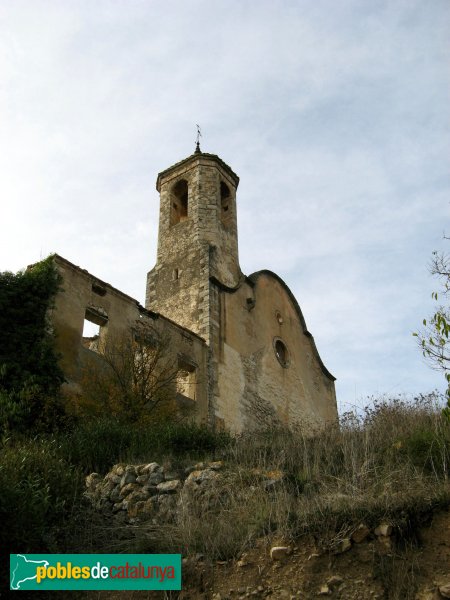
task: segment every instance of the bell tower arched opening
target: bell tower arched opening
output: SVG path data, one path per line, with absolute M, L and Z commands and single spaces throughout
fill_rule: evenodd
M 233 220 L 232 213 L 232 202 L 231 193 L 229 188 L 225 182 L 221 181 L 220 184 L 220 208 L 221 222 L 224 227 L 228 229 L 232 224 Z
M 171 226 L 186 220 L 188 217 L 188 182 L 184 179 L 180 179 L 173 187 L 171 191 L 170 202 L 170 224 Z

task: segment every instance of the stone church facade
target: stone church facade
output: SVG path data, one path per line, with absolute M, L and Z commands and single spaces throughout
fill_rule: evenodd
M 101 341 L 107 344 L 108 338 L 144 328 L 152 329 L 169 340 L 168 349 L 183 378 L 177 400 L 191 408 L 196 421 L 235 431 L 278 423 L 289 425 L 320 426 L 337 418 L 334 379 L 322 362 L 298 304 L 288 287 L 276 274 L 265 269 L 246 277 L 239 268 L 236 197 L 239 178 L 218 156 L 201 152 L 197 145 L 196 153 L 158 174 L 157 189 L 160 195 L 160 212 L 157 259 L 154 267 L 148 274 L 145 306 L 56 254 L 55 262 L 63 281 L 52 315 L 61 362 L 71 390 L 79 389 L 83 367 L 95 351 L 83 344 L 82 333 L 85 319 L 97 324 Z

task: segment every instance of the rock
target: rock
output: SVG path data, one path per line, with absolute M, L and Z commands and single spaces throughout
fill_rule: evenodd
M 164 477 L 165 481 L 169 481 L 177 479 L 179 479 L 179 475 L 177 472 L 173 471 L 169 472 L 164 473 Z
M 115 484 L 119 484 L 121 481 L 121 476 L 113 472 L 115 471 L 110 471 L 105 477 L 105 481 L 110 481 Z
M 332 592 L 328 585 L 325 584 L 321 586 L 319 591 L 317 595 L 330 595 Z
M 278 561 L 286 559 L 291 553 L 291 548 L 287 546 L 275 546 L 277 547 L 272 547 L 270 551 L 270 556 L 272 560 L 278 560 Z
M 124 466 L 120 464 L 117 464 L 112 467 L 111 471 L 116 474 L 116 475 L 121 477 L 125 472 L 125 470 Z
M 450 599 L 450 582 L 439 586 L 438 588 L 439 592 L 443 598 Z
M 146 485 L 142 487 L 142 491 L 148 496 L 152 496 L 157 494 L 158 493 L 157 486 L 155 485 Z
M 153 462 L 143 466 L 140 473 L 138 474 L 144 474 L 146 473 L 151 474 L 155 472 L 160 472 L 163 470 L 161 466 L 157 463 Z
M 223 462 L 221 461 L 216 461 L 208 463 L 208 468 L 212 469 L 213 470 L 218 470 L 222 469 L 223 465 Z
M 145 501 L 140 500 L 135 503 L 130 503 L 126 500 L 127 506 L 127 514 L 130 519 L 141 518 L 148 518 L 155 512 L 154 507 L 150 500 Z
M 119 494 L 121 498 L 124 498 L 131 493 L 140 489 L 139 485 L 135 483 L 130 483 L 120 488 Z
M 112 501 L 110 502 L 116 503 L 121 501 L 120 490 L 118 487 L 115 487 L 111 492 L 109 496 L 109 499 Z
M 92 492 L 97 486 L 100 482 L 102 478 L 99 474 L 94 472 L 87 476 L 85 482 L 89 492 Z
M 148 483 L 149 478 L 149 474 L 142 474 L 144 475 L 139 475 L 136 479 L 136 483 L 140 484 L 144 484 Z
M 174 493 L 178 491 L 181 487 L 181 483 L 180 480 L 176 479 L 177 480 L 172 480 L 159 483 L 156 487 L 157 487 L 158 493 L 163 494 Z
M 331 588 L 337 587 L 341 585 L 343 583 L 343 579 L 341 576 L 335 575 L 334 575 L 327 580 L 327 585 Z
M 341 540 L 336 549 L 336 554 L 340 554 L 345 552 L 351 549 L 352 545 L 351 539 L 349 538 L 343 538 L 345 539 Z
M 148 484 L 156 486 L 164 481 L 164 475 L 163 473 L 159 471 L 154 471 L 156 472 L 151 473 L 148 478 Z
M 356 543 L 358 544 L 365 540 L 368 536 L 370 533 L 370 529 L 364 524 L 362 523 L 358 525 L 358 526 L 352 534 L 351 536 L 351 540 Z
M 134 504 L 138 502 L 139 501 L 145 501 L 147 500 L 147 496 L 141 491 L 143 490 L 138 490 L 133 492 L 126 497 L 126 501 L 128 502 L 128 506 L 130 506 L 130 504 Z
M 131 471 L 126 471 L 124 475 L 122 477 L 120 483 L 121 488 L 122 488 L 128 484 L 133 483 L 135 483 L 136 479 L 136 475 L 135 472 Z
M 100 485 L 97 486 L 95 490 L 97 497 L 106 498 L 107 498 L 116 486 L 113 482 L 105 480 L 102 481 Z
M 391 525 L 387 523 L 382 523 L 376 528 L 375 528 L 374 532 L 377 537 L 382 536 L 391 536 L 393 531 L 392 525 Z
M 196 470 L 190 473 L 185 482 L 188 486 L 194 484 L 201 485 L 208 481 L 210 481 L 218 478 L 219 474 L 215 471 L 211 469 L 204 469 L 202 470 Z

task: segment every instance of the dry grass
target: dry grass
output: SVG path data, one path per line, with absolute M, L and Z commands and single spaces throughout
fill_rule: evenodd
M 417 585 L 416 532 L 435 507 L 450 505 L 449 467 L 450 463 L 450 424 L 441 413 L 442 401 L 433 394 L 407 402 L 400 398 L 379 400 L 362 414 L 349 413 L 342 416 L 340 423 L 331 425 L 312 437 L 305 435 L 301 428 L 295 431 L 277 430 L 255 432 L 229 439 L 216 452 L 214 459 L 222 459 L 224 465 L 219 477 L 212 479 L 201 492 L 182 491 L 173 520 L 120 526 L 98 514 L 83 511 L 82 538 L 72 540 L 81 552 L 180 552 L 184 557 L 202 554 L 208 560 L 223 560 L 239 557 L 262 536 L 267 536 L 267 542 L 296 540 L 303 534 L 313 535 L 318 549 L 333 553 L 362 521 L 372 528 L 386 520 L 394 526 L 394 546 L 388 555 L 374 553 L 373 571 L 391 599 L 415 598 Z M 167 456 L 168 463 L 185 462 L 182 455 Z
M 399 399 L 378 401 L 362 415 L 348 414 L 343 416 L 339 425 L 331 425 L 314 437 L 308 437 L 299 429 L 293 432 L 278 429 L 236 437 L 223 451 L 226 473 L 210 487 L 207 494 L 181 502 L 175 523 L 164 527 L 164 544 L 161 544 L 161 527 L 142 527 L 137 532 L 141 545 L 181 551 L 185 555 L 201 553 L 211 558 L 221 559 L 237 556 L 259 536 L 272 533 L 278 537 L 293 538 L 302 533 L 313 533 L 324 547 L 332 548 L 363 520 L 370 526 L 376 526 L 382 518 L 394 523 L 398 539 L 409 538 L 424 514 L 437 506 L 449 503 L 450 425 L 442 415 L 438 397 L 430 395 L 410 402 Z M 269 476 L 282 472 L 283 478 L 268 490 L 262 484 Z

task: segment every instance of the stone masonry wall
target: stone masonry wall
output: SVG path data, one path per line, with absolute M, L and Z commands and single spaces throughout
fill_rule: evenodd
M 160 190 L 160 214 L 157 263 L 148 275 L 146 307 L 155 310 L 201 335 L 209 342 L 209 280 L 212 275 L 230 287 L 236 285 L 241 277 L 238 258 L 237 230 L 235 196 L 237 181 L 215 160 L 203 154 L 189 158 L 160 176 L 158 186 Z M 173 190 L 182 179 L 188 184 L 188 199 L 187 218 L 171 225 L 171 212 L 173 204 Z M 231 194 L 227 202 L 227 221 L 225 226 L 221 217 L 221 182 L 225 183 Z M 211 247 L 214 253 L 214 261 L 210 261 Z

